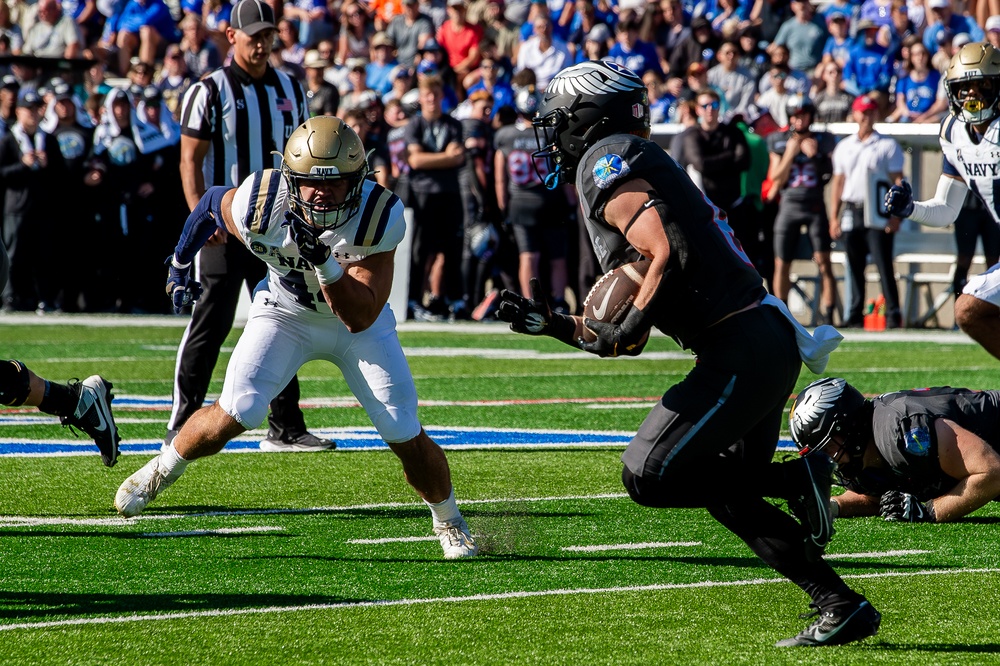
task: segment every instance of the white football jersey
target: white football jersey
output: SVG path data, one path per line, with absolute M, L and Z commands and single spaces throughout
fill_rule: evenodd
M 285 212 L 291 208 L 287 185 L 279 170 L 267 169 L 253 174 L 240 185 L 232 202 L 231 214 L 244 244 L 258 257 L 268 265 L 267 287 L 276 305 L 294 311 L 314 312 L 334 316 L 322 295 L 319 282 L 311 264 L 301 257 L 285 223 Z M 394 249 L 403 238 L 405 227 L 402 203 L 396 195 L 373 181 L 367 179 L 363 184 L 361 204 L 357 213 L 335 230 L 322 232 L 320 240 L 331 247 L 334 258 L 344 267 L 369 256 Z
M 1000 118 L 994 119 L 989 125 L 985 134 L 978 143 L 973 140 L 970 126 L 953 115 L 949 115 L 941 122 L 940 143 L 943 154 L 943 174 L 960 177 L 982 200 L 996 221 L 1000 224 L 1000 213 L 997 208 L 1000 203 Z

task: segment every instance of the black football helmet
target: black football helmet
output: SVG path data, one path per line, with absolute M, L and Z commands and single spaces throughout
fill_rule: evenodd
M 650 133 L 650 116 L 647 90 L 642 80 L 630 70 L 614 62 L 600 61 L 587 61 L 563 70 L 549 82 L 533 123 L 539 149 L 532 156 L 546 160 L 548 174 L 542 174 L 547 188 L 552 189 L 571 178 L 582 156 L 588 148 L 598 141 L 613 134 L 628 133 L 648 138 Z
M 798 394 L 790 409 L 789 422 L 792 439 L 799 448 L 799 455 L 822 451 L 837 434 L 845 438 L 844 446 L 854 461 L 859 458 L 868 442 L 867 433 L 871 431 L 870 418 L 865 429 L 866 400 L 863 395 L 841 378 L 824 378 L 811 383 Z

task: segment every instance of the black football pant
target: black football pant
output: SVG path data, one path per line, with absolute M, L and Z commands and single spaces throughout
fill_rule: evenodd
M 230 237 L 224 245 L 205 246 L 201 251 L 199 276 L 204 292 L 197 304 L 178 351 L 173 398 L 173 408 L 167 430 L 177 431 L 195 411 L 202 407 L 221 347 L 232 328 L 241 289 L 245 286 L 251 292 L 266 275 L 266 265 L 252 254 L 238 239 Z M 300 394 L 297 375 L 270 404 L 269 427 L 278 433 L 303 434 L 306 430 L 304 417 L 298 405 Z
M 806 561 L 804 529 L 789 515 L 762 498 L 767 497 L 792 499 L 808 488 L 803 460 L 773 463 L 783 411 L 798 377 L 801 365 L 791 324 L 772 306 L 760 306 L 711 327 L 690 345 L 697 355 L 696 367 L 679 383 L 669 389 L 646 418 L 623 455 L 623 482 L 633 501 L 649 507 L 704 507 L 723 525 L 743 540 L 765 563 L 800 586 L 816 603 L 834 596 L 851 597 L 853 593 L 827 563 Z
M 880 275 L 882 293 L 885 299 L 887 320 L 899 323 L 901 315 L 899 294 L 895 276 L 893 260 L 894 234 L 887 233 L 882 229 L 870 229 L 860 226 L 863 215 L 863 209 L 858 208 L 854 214 L 855 227 L 844 235 L 846 255 L 852 279 L 852 298 L 848 321 L 855 323 L 862 323 L 866 289 L 865 270 L 869 254 Z

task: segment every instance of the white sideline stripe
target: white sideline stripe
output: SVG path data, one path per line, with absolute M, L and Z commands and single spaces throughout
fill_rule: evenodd
M 582 595 L 723 587 L 735 587 L 783 583 L 790 584 L 787 579 L 758 578 L 738 581 L 712 581 L 601 588 L 587 588 L 523 591 L 450 597 L 368 601 L 236 609 L 225 609 L 141 615 L 112 616 L 0 625 L 0 631 L 87 625 L 95 625 L 208 617 L 222 617 L 321 610 L 420 605 L 436 603 L 452 603 L 490 601 L 555 596 Z M 927 576 L 984 573 L 1000 573 L 1000 568 L 970 568 L 968 569 L 932 570 L 905 572 L 894 571 L 865 574 L 843 575 L 844 579 L 905 578 L 916 576 Z
M 162 538 L 223 535 L 249 533 L 259 533 L 284 531 L 286 528 L 279 526 L 257 526 L 255 527 L 227 528 L 166 532 L 160 532 L 140 533 L 135 536 L 145 538 Z
M 370 545 L 374 545 L 392 543 L 403 543 L 429 541 L 438 541 L 438 536 L 421 536 L 417 537 L 402 537 L 390 538 L 368 539 L 350 539 L 345 542 L 349 544 Z
M 701 546 L 702 542 L 695 541 L 693 542 L 653 542 L 603 545 L 579 546 L 571 546 L 561 547 L 561 551 L 582 552 L 595 552 L 625 550 L 635 550 L 676 547 L 693 546 Z
M 204 512 L 185 514 L 142 515 L 127 519 L 121 517 L 74 519 L 57 517 L 45 518 L 0 515 L 0 527 L 54 525 L 126 526 L 145 520 L 171 520 L 201 517 L 215 517 L 261 515 L 292 515 L 320 513 L 348 512 L 362 510 L 426 507 L 422 502 L 394 502 L 341 506 L 319 507 L 299 509 L 266 509 Z M 483 504 L 522 503 L 556 501 L 618 499 L 629 497 L 626 493 L 606 493 L 604 494 L 523 498 L 508 498 L 465 500 L 459 502 L 460 506 Z
M 926 554 L 934 552 L 929 550 L 889 550 L 891 551 L 875 552 L 847 553 L 826 554 L 823 559 L 836 559 L 865 558 L 884 558 L 911 555 Z

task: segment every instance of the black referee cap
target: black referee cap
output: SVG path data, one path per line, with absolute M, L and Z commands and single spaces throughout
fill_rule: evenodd
M 262 0 L 240 0 L 233 9 L 231 13 L 231 27 L 252 36 L 266 29 L 272 29 L 276 28 L 273 9 Z

